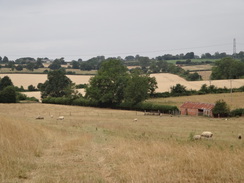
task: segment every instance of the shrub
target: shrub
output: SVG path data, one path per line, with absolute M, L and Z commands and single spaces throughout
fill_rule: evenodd
M 78 89 L 81 89 L 86 87 L 88 85 L 86 84 L 79 84 L 75 86 L 77 90 Z
M 28 99 L 26 98 L 28 97 L 24 94 L 18 92 L 17 91 L 16 96 L 17 101 L 24 100 Z
M 244 114 L 244 108 L 239 108 L 234 110 L 233 109 L 230 113 L 230 116 L 234 117 L 237 116 L 243 116 Z
M 215 106 L 212 111 L 215 118 L 216 117 L 225 117 L 229 116 L 230 112 L 229 106 L 227 104 L 224 100 L 218 100 L 217 102 L 216 100 Z
M 17 99 L 16 98 L 16 92 L 14 87 L 12 86 L 7 86 L 7 87 L 3 89 L 4 90 L 0 92 L 0 103 L 16 103 Z
M 149 111 L 158 111 L 162 113 L 167 113 L 174 114 L 174 112 L 178 112 L 179 111 L 177 107 L 175 106 L 163 105 L 159 105 L 147 102 L 141 103 L 134 105 L 131 103 L 127 103 L 125 102 L 117 105 L 109 106 L 112 108 L 128 110 Z M 42 100 L 43 103 L 61 104 L 66 105 L 86 106 L 95 107 L 107 107 L 105 106 L 100 106 L 98 102 L 81 97 L 81 98 L 74 99 L 62 97 L 57 98 L 53 97 L 47 97 Z
M 29 91 L 37 91 L 36 87 L 32 85 L 29 85 L 28 88 Z

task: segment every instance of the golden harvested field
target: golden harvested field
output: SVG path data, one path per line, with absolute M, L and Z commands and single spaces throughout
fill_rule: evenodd
M 28 86 L 32 84 L 32 85 L 37 86 L 38 83 L 44 83 L 47 79 L 47 75 L 45 74 L 0 74 L 0 78 L 4 77 L 5 76 L 9 76 L 12 81 L 14 85 L 19 87 L 22 86 L 27 89 Z M 88 83 L 89 80 L 92 75 L 67 75 L 74 83 L 79 84 L 83 84 Z
M 36 104 L 0 104 L 0 156 L 0 182 L 50 183 L 65 182 L 112 182 L 151 182 L 180 183 L 196 182 L 200 183 L 211 182 L 221 183 L 226 182 L 244 182 L 244 146 L 243 139 L 237 139 L 237 135 L 244 132 L 243 118 L 234 118 L 226 120 L 201 117 L 169 116 L 144 116 L 141 112 L 67 106 Z M 189 137 L 193 134 L 199 134 L 206 129 L 214 133 L 213 139 L 209 140 L 191 141 Z M 39 114 L 43 116 L 44 120 L 36 120 L 35 117 Z M 55 120 L 60 115 L 64 116 L 65 120 Z
M 151 76 L 155 77 L 158 83 L 158 87 L 157 91 L 160 92 L 169 91 L 171 87 L 179 83 L 187 87 L 187 89 L 196 89 L 196 90 L 200 89 L 203 84 L 205 84 L 209 85 L 211 81 L 187 81 L 184 79 L 176 75 L 172 74 L 165 73 L 161 73 L 159 74 L 151 74 Z M 0 74 L 0 77 L 9 76 L 14 84 L 14 85 L 18 86 L 22 86 L 21 85 L 25 88 L 32 84 L 32 85 L 37 86 L 38 83 L 42 83 L 46 81 L 47 79 L 47 75 L 43 74 Z M 71 80 L 77 84 L 81 84 L 88 83 L 91 76 L 93 75 L 67 75 Z M 231 84 L 230 80 L 213 80 L 212 79 L 211 84 L 216 86 L 219 87 L 225 87 L 230 88 Z M 234 79 L 236 80 L 232 80 L 232 87 L 240 87 L 244 85 L 244 79 Z
M 150 75 L 155 77 L 158 83 L 158 87 L 157 92 L 161 92 L 170 91 L 170 88 L 178 83 L 185 86 L 189 89 L 199 90 L 203 84 L 207 84 L 208 86 L 210 85 L 210 81 L 187 81 L 184 79 L 176 75 L 172 74 L 165 73 L 162 73 L 158 74 L 152 74 Z M 0 74 L 1 78 L 7 75 L 12 79 L 13 84 L 20 87 L 22 85 L 26 90 L 28 86 L 32 84 L 32 85 L 37 86 L 38 83 L 44 83 L 47 78 L 47 75 L 43 74 Z M 232 83 L 232 87 L 234 87 L 238 88 L 244 85 L 244 79 L 237 79 L 235 80 L 213 80 L 212 79 L 211 84 L 221 88 L 225 87 L 230 88 Z M 89 82 L 90 77 L 92 77 L 92 75 L 68 75 L 68 76 L 71 80 L 77 84 L 84 84 Z M 35 96 L 37 93 L 28 92 L 27 95 L 31 97 L 31 96 Z
M 210 80 L 212 71 L 198 71 L 197 73 L 202 76 L 202 79 L 205 80 Z M 195 72 L 191 72 L 189 73 L 193 73 Z
M 240 92 L 242 93 L 231 93 L 217 94 L 199 95 L 188 96 L 178 97 L 163 98 L 149 99 L 148 101 L 155 103 L 166 105 L 174 105 L 178 107 L 178 108 L 185 102 L 189 101 L 193 102 L 208 103 L 213 103 L 213 104 L 218 100 L 222 99 L 229 105 L 231 109 L 242 108 L 244 108 L 244 92 Z
M 221 80 L 203 81 L 187 81 L 177 75 L 164 73 L 159 73 L 161 74 L 152 74 L 149 76 L 154 76 L 156 79 L 158 83 L 158 89 L 155 91 L 160 92 L 170 91 L 170 87 L 177 85 L 175 84 L 180 84 L 186 86 L 187 89 L 190 89 L 199 90 L 203 84 L 207 84 L 209 86 L 211 81 L 211 85 L 215 85 L 215 86 L 223 88 L 224 87 L 230 88 L 232 82 L 232 87 L 237 88 L 238 88 L 244 85 L 244 79 L 238 79 L 232 80 L 230 83 L 230 80 Z

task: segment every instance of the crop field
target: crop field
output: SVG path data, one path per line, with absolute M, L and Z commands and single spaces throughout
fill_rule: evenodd
M 226 80 L 215 80 L 209 81 L 211 80 L 199 81 L 187 81 L 177 75 L 166 73 L 161 73 L 159 74 L 151 74 L 152 77 L 155 77 L 158 84 L 158 89 L 157 87 L 156 92 L 166 92 L 166 91 L 170 92 L 171 87 L 177 85 L 175 84 L 180 84 L 186 86 L 187 89 L 190 89 L 199 90 L 203 84 L 207 84 L 207 86 L 212 85 L 223 88 L 223 87 L 232 88 L 230 87 L 237 88 L 238 88 L 244 85 L 244 79 Z M 31 85 L 37 86 L 38 83 L 44 83 L 47 79 L 47 75 L 43 74 L 0 74 L 0 78 L 1 78 L 5 76 L 9 76 L 12 81 L 14 85 L 19 87 L 23 86 L 26 90 L 30 84 Z M 92 75 L 67 75 L 74 83 L 79 84 L 83 84 L 88 83 L 90 78 L 94 76 Z M 39 96 L 41 95 L 36 92 L 29 92 L 25 94 L 30 97 L 35 96 Z M 84 94 L 83 90 L 82 91 Z
M 0 182 L 27 182 L 43 183 L 72 182 L 76 183 L 81 182 L 161 182 L 175 183 L 196 182 L 202 183 L 207 182 L 244 182 L 244 144 L 243 139 L 238 139 L 237 135 L 244 132 L 243 118 L 232 118 L 227 120 L 202 117 L 170 116 L 166 115 L 160 116 L 144 116 L 142 112 L 79 107 L 70 106 L 41 104 L 0 104 L 0 171 Z M 199 134 L 206 130 L 214 133 L 213 139 L 205 139 L 194 141 L 190 138 L 194 134 Z M 45 118 L 39 121 L 35 119 L 39 114 Z M 56 120 L 59 115 L 64 116 L 64 120 Z
M 40 83 L 44 83 L 47 79 L 47 75 L 45 74 L 0 74 L 0 78 L 2 78 L 5 76 L 9 76 L 12 81 L 14 85 L 19 87 L 22 86 L 23 86 L 26 90 L 28 86 L 31 85 L 37 86 L 39 82 Z M 92 75 L 67 75 L 74 83 L 79 84 L 83 84 L 88 83 L 89 80 Z
M 207 84 L 207 86 L 212 85 L 223 88 L 224 87 L 230 88 L 231 86 L 234 88 L 238 88 L 244 85 L 244 79 L 226 80 L 214 80 L 208 81 L 210 80 L 200 81 L 187 81 L 177 75 L 165 73 L 160 73 L 162 74 L 152 74 L 149 76 L 153 76 L 155 77 L 158 84 L 158 89 L 155 91 L 160 92 L 170 91 L 170 89 L 171 87 L 177 85 L 175 84 L 180 84 L 186 86 L 187 89 L 199 90 L 203 84 Z

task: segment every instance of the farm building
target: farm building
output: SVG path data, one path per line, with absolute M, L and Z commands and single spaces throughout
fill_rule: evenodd
M 187 102 L 184 103 L 184 104 L 180 106 L 180 109 L 181 115 L 185 115 L 200 116 L 206 116 L 213 117 L 212 110 L 214 108 L 215 104 L 203 103 Z

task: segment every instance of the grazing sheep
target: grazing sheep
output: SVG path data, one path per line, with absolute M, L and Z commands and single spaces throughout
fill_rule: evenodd
M 44 117 L 39 115 L 35 118 L 38 119 L 44 119 Z
M 238 139 L 242 139 L 242 135 L 240 134 L 238 134 Z
M 200 140 L 201 139 L 201 135 L 194 135 L 193 138 L 195 140 Z
M 56 119 L 59 120 L 64 120 L 64 116 L 60 116 Z
M 135 118 L 134 121 L 135 123 L 137 120 L 137 118 Z
M 201 137 L 207 138 L 211 138 L 213 135 L 213 133 L 208 131 L 204 131 L 201 135 Z

